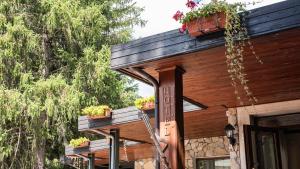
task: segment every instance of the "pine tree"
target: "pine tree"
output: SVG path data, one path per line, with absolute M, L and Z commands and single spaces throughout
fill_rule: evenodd
M 77 118 L 83 108 L 91 105 L 106 104 L 114 108 L 118 108 L 130 105 L 136 96 L 136 86 L 131 79 L 109 69 L 110 45 L 125 42 L 131 39 L 133 25 L 143 25 L 144 23 L 140 16 L 143 9 L 136 6 L 132 0 L 1 0 L 0 5 L 0 168 L 7 169 L 30 169 L 34 168 L 43 169 L 45 165 L 58 158 L 63 152 L 63 146 L 73 137 L 77 136 L 76 130 Z

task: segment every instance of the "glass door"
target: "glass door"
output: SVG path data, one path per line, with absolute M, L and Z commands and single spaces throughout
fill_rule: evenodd
M 249 125 L 245 125 L 244 128 L 245 141 L 247 165 L 247 169 L 281 169 L 280 150 L 279 140 L 278 133 L 279 135 L 279 131 L 277 128 L 273 128 L 261 127 Z

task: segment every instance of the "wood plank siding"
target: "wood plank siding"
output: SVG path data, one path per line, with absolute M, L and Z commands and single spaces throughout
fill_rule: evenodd
M 188 35 L 179 33 L 177 29 L 167 32 L 135 40 L 125 44 L 116 45 L 112 47 L 111 67 L 118 70 L 135 65 L 141 64 L 147 62 L 179 55 L 207 49 L 223 45 L 224 43 L 224 37 L 222 32 L 215 33 L 197 38 L 192 38 Z M 300 27 L 300 0 L 288 0 L 286 1 L 251 10 L 247 15 L 246 20 L 249 33 L 251 37 L 256 37 L 289 29 Z

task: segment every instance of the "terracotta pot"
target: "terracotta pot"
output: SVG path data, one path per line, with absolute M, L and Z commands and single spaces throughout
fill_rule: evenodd
M 187 28 L 190 35 L 190 36 L 195 37 L 210 33 L 219 31 L 223 29 L 224 29 L 226 21 L 226 14 L 223 12 L 219 12 L 221 13 L 216 13 L 207 17 L 200 18 L 190 21 L 192 22 L 187 23 Z
M 87 141 L 80 144 L 80 145 L 75 148 L 79 148 L 88 147 L 90 143 L 91 142 Z

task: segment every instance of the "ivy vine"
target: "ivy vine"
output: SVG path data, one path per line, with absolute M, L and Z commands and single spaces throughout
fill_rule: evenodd
M 234 92 L 241 106 L 245 104 L 238 89 L 238 86 L 241 85 L 244 92 L 248 99 L 249 103 L 253 104 L 258 101 L 250 89 L 248 83 L 247 74 L 245 73 L 244 60 L 245 49 L 248 48 L 255 57 L 259 63 L 263 63 L 259 56 L 255 52 L 253 45 L 250 39 L 246 25 L 246 18 L 247 12 L 245 7 L 251 3 L 236 3 L 230 4 L 224 1 L 214 1 L 198 8 L 196 8 L 197 4 L 192 1 L 188 1 L 187 6 L 192 10 L 184 15 L 181 11 L 177 11 L 173 18 L 183 24 L 183 25 L 180 31 L 185 31 L 186 27 L 186 24 L 198 18 L 203 17 L 207 17 L 219 12 L 225 13 L 226 16 L 225 29 L 224 33 L 225 37 L 225 44 L 226 50 L 225 52 L 227 68 L 229 75 L 231 79 L 231 83 L 234 88 Z M 255 4 L 255 2 L 250 4 Z

